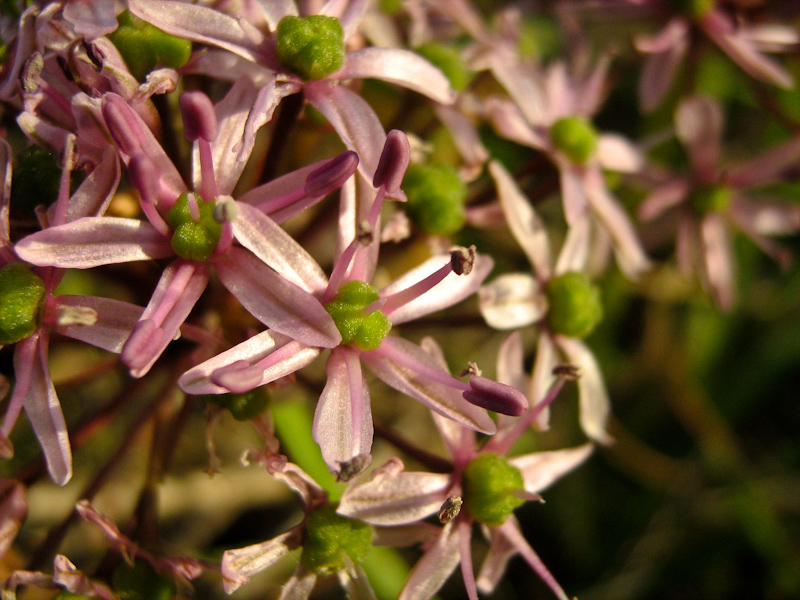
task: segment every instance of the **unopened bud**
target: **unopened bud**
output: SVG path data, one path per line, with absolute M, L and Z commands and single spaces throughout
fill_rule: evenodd
M 476 258 L 476 247 L 473 245 L 468 248 L 461 247 L 456 248 L 451 251 L 451 263 L 453 271 L 458 275 L 469 275 L 473 268 Z
M 307 196 L 314 197 L 322 197 L 342 186 L 346 180 L 350 178 L 356 170 L 359 162 L 359 157 L 354 151 L 346 151 L 335 157 L 314 171 L 307 177 L 304 191 Z
M 401 130 L 391 130 L 387 135 L 386 141 L 373 179 L 373 186 L 377 188 L 384 187 L 387 193 L 392 194 L 399 190 L 410 161 L 410 147 L 408 139 Z
M 482 376 L 472 376 L 469 381 L 470 390 L 465 391 L 461 394 L 470 403 L 488 410 L 511 416 L 521 416 L 528 408 L 528 400 L 520 391 L 510 386 L 503 384 Z
M 453 520 L 460 512 L 463 502 L 462 498 L 459 496 L 451 496 L 444 502 L 439 511 L 438 516 L 440 522 L 444 524 Z
M 218 131 L 218 123 L 213 104 L 205 93 L 198 91 L 192 91 L 181 94 L 180 105 L 184 126 L 185 135 L 190 142 L 200 139 L 210 142 L 216 139 Z

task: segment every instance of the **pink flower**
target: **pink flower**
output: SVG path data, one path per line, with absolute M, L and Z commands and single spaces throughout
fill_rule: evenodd
M 344 493 L 338 512 L 376 525 L 396 526 L 412 523 L 436 513 L 444 526 L 413 570 L 398 600 L 426 600 L 436 593 L 459 563 L 469 598 L 477 599 L 477 590 L 490 594 L 502 576 L 508 561 L 514 554 L 520 554 L 560 599 L 567 600 L 566 594 L 524 538 L 511 511 L 526 500 L 542 500 L 538 493 L 583 462 L 592 452 L 591 444 L 567 450 L 533 453 L 508 459 L 504 456 L 519 436 L 559 392 L 562 380 L 542 400 L 520 419 L 505 419 L 495 435 L 478 449 L 474 432 L 435 414 L 434 419 L 452 457 L 450 472 L 439 473 L 405 472 L 403 462 L 396 457 L 374 472 L 370 481 L 353 485 Z M 490 542 L 490 548 L 476 583 L 472 564 L 471 545 L 472 529 L 475 522 L 482 524 Z M 423 348 L 443 367 L 444 359 L 438 346 L 429 338 L 422 342 Z

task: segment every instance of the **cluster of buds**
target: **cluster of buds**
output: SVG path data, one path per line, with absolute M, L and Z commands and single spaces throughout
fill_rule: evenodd
M 608 429 L 611 404 L 598 361 L 586 341 L 605 314 L 599 278 L 617 270 L 631 282 L 658 268 L 649 255 L 666 236 L 644 237 L 615 192 L 625 184 L 640 192 L 639 219 L 677 228 L 676 259 L 723 310 L 734 307 L 734 271 L 728 236 L 739 229 L 784 264 L 789 255 L 770 238 L 800 230 L 799 205 L 747 199 L 748 189 L 790 180 L 800 159 L 798 127 L 756 158 L 722 166 L 724 100 L 696 92 L 669 101 L 670 84 L 695 28 L 717 43 L 749 77 L 789 89 L 793 78 L 776 59 L 767 57 L 755 29 L 740 28 L 714 1 L 668 3 L 624 0 L 603 3 L 614 17 L 667 19 L 664 32 L 634 40 L 644 59 L 639 97 L 645 114 L 672 102 L 675 118 L 656 142 L 601 131 L 593 122 L 609 93 L 614 57 L 606 47 L 594 52 L 586 32 L 597 17 L 589 3 L 561 2 L 555 14 L 575 44 L 565 57 L 532 56 L 523 13 L 503 8 L 491 24 L 466 0 L 410 0 L 400 6 L 363 1 L 187 2 L 176 0 L 5 2 L 14 10 L 0 14 L 0 97 L 3 119 L 0 158 L 0 345 L 13 347 L 13 368 L 0 374 L 4 416 L 0 430 L 0 456 L 11 465 L 0 482 L 0 554 L 8 550 L 26 518 L 25 489 L 46 471 L 17 462 L 27 438 L 15 427 L 24 408 L 52 482 L 73 485 L 73 449 L 113 416 L 126 419 L 119 405 L 155 388 L 151 406 L 120 442 L 123 449 L 147 421 L 169 442 L 154 443 L 144 490 L 127 490 L 145 507 L 196 407 L 204 406 L 208 439 L 194 446 L 211 455 L 211 472 L 226 468 L 212 441 L 222 413 L 251 424 L 264 442 L 244 455 L 302 498 L 304 519 L 275 538 L 224 552 L 219 561 L 165 557 L 147 522 L 155 513 L 137 509 L 138 526 L 123 530 L 90 504 L 122 452 L 109 457 L 74 513 L 103 531 L 117 561 L 87 576 L 60 553 L 50 574 L 35 570 L 58 549 L 59 534 L 44 541 L 29 569 L 17 571 L 4 583 L 3 598 L 25 585 L 58 589 L 58 598 L 170 598 L 202 573 L 216 573 L 216 586 L 229 594 L 294 550 L 300 551 L 297 571 L 283 584 L 281 598 L 309 598 L 319 577 L 336 575 L 350 598 L 373 598 L 366 559 L 375 546 L 420 546 L 424 552 L 398 594 L 404 600 L 429 600 L 459 565 L 469 599 L 495 590 L 511 557 L 519 554 L 560 600 L 569 597 L 530 545 L 513 511 L 588 459 L 594 448 L 614 443 Z M 100 366 L 123 382 L 88 419 L 59 400 L 51 373 L 50 348 L 74 348 L 70 339 L 91 344 L 113 358 Z M 567 382 L 577 380 L 580 446 L 513 454 L 514 443 L 549 428 L 550 408 Z M 447 318 L 469 330 L 515 330 L 496 345 L 495 377 L 484 376 L 473 360 L 486 352 L 438 336 L 413 337 L 414 329 L 434 330 Z M 392 429 L 409 398 L 420 404 L 448 458 Z M 670 137 L 684 145 L 690 166 L 675 175 L 649 152 Z M 309 399 L 310 427 L 287 427 L 277 415 L 290 392 Z M 372 469 L 380 436 L 430 470 L 408 471 L 398 455 Z M 478 524 L 490 546 L 477 577 L 473 569 L 472 530 Z M 524 255 L 533 271 L 515 273 L 510 265 Z M 80 365 L 77 380 L 88 381 L 96 365 Z M 557 259 L 551 258 L 550 239 L 564 239 Z M 468 365 L 456 376 L 444 358 Z M 311 474 L 319 457 L 327 469 Z

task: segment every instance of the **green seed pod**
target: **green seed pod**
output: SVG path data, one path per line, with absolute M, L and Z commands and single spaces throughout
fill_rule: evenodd
M 171 209 L 166 213 L 165 220 L 175 229 L 170 243 L 177 255 L 188 260 L 202 262 L 207 260 L 213 253 L 217 246 L 223 226 L 214 219 L 213 215 L 215 204 L 212 200 L 207 202 L 197 198 L 199 218 L 196 222 L 193 218 L 190 211 L 188 194 L 182 194 Z
M 403 187 L 408 199 L 405 208 L 410 218 L 426 232 L 435 235 L 451 235 L 459 231 L 465 224 L 464 203 L 467 191 L 466 185 L 455 169 L 449 166 L 438 164 L 414 164 L 409 166 L 404 179 Z
M 126 10 L 118 16 L 119 27 L 108 36 L 111 41 L 119 51 L 130 71 L 138 81 L 143 81 L 150 72 L 158 67 L 166 67 L 177 69 L 187 63 L 191 53 L 191 41 L 169 35 Z
M 551 127 L 550 132 L 551 140 L 554 146 L 566 155 L 569 159 L 578 164 L 583 164 L 593 156 L 596 151 L 598 143 L 598 135 L 593 125 L 588 121 L 580 117 L 566 117 L 556 121 Z
M 267 408 L 269 401 L 269 395 L 265 387 L 261 386 L 245 393 L 237 394 L 226 394 L 222 396 L 222 401 L 236 420 L 241 421 L 248 421 L 262 414 Z
M 730 203 L 731 195 L 729 189 L 721 185 L 711 185 L 699 187 L 693 191 L 689 199 L 690 205 L 695 212 L 701 215 L 709 213 L 724 211 Z
M 471 460 L 465 468 L 462 476 L 463 504 L 476 521 L 486 525 L 495 526 L 502 525 L 514 509 L 523 504 L 524 500 L 516 495 L 516 491 L 524 489 L 524 481 L 520 470 L 510 465 L 506 459 L 494 453 L 483 453 Z
M 320 80 L 337 71 L 343 66 L 345 57 L 344 35 L 341 23 L 337 18 L 323 15 L 312 15 L 307 17 L 286 16 L 278 23 L 276 52 L 279 60 L 286 68 L 309 80 Z
M 171 600 L 176 597 L 177 591 L 175 581 L 168 575 L 164 573 L 159 573 L 148 563 L 144 561 L 136 561 L 133 566 L 123 562 L 114 572 L 112 579 L 113 586 L 121 600 Z
M 550 280 L 544 289 L 548 300 L 548 322 L 553 330 L 557 333 L 571 337 L 582 338 L 590 334 L 603 317 L 603 308 L 599 288 L 592 283 L 585 274 L 577 272 L 568 272 Z
M 364 308 L 380 298 L 374 287 L 364 282 L 358 281 L 349 281 L 344 284 L 335 298 L 324 307 L 332 317 L 342 337 L 342 344 L 352 344 L 364 351 L 376 349 L 391 329 L 391 322 L 382 311 L 376 310 L 368 315 L 364 315 Z
M 473 72 L 468 68 L 460 53 L 456 48 L 433 42 L 428 42 L 416 48 L 416 52 L 442 71 L 449 81 L 454 90 L 463 91 L 469 84 L 473 77 Z
M 336 505 L 325 505 L 311 512 L 306 519 L 305 536 L 301 561 L 306 568 L 319 575 L 332 574 L 345 568 L 344 553 L 356 564 L 363 562 L 372 545 L 372 530 L 368 524 L 336 513 Z
M 40 306 L 45 292 L 45 283 L 25 265 L 21 263 L 14 262 L 6 265 L 0 270 L 0 344 L 10 344 L 26 338 L 33 334 L 39 325 Z

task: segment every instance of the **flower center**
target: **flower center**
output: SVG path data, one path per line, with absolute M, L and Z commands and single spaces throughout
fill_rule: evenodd
M 341 22 L 335 17 L 319 15 L 313 15 L 306 17 L 286 16 L 278 23 L 276 52 L 279 60 L 286 68 L 309 80 L 320 80 L 339 70 L 344 65 L 345 49 Z
M 159 66 L 163 66 L 175 69 L 182 67 L 189 59 L 191 52 L 191 41 L 176 37 L 166 33 L 125 10 L 118 17 L 119 27 L 108 36 L 123 57 L 128 68 L 137 80 L 143 81 L 149 73 Z
M 577 272 L 568 272 L 550 280 L 545 287 L 545 293 L 548 300 L 548 323 L 555 332 L 571 337 L 582 338 L 587 336 L 592 332 L 603 316 L 603 309 L 599 288 L 592 283 L 585 274 Z
M 21 263 L 14 262 L 6 265 L 0 270 L 0 345 L 10 344 L 26 338 L 33 334 L 39 324 L 39 309 L 46 289 L 43 280 Z
M 573 117 L 560 118 L 551 126 L 550 134 L 553 145 L 575 163 L 582 164 L 594 155 L 598 144 L 596 130 L 590 122 L 580 117 Z
M 700 187 L 693 191 L 690 197 L 690 205 L 698 214 L 702 215 L 714 212 L 721 212 L 726 209 L 730 201 L 730 191 L 725 186 L 719 185 L 709 185 Z
M 387 316 L 379 309 L 365 315 L 364 308 L 381 298 L 374 287 L 364 282 L 358 281 L 349 281 L 344 283 L 335 298 L 325 305 L 325 309 L 332 317 L 342 337 L 342 344 L 352 344 L 364 351 L 377 349 L 391 328 L 391 323 Z
M 345 554 L 355 563 L 362 563 L 372 545 L 372 530 L 368 524 L 336 513 L 336 506 L 328 504 L 314 510 L 306 519 L 305 537 L 301 561 L 306 568 L 319 575 L 332 574 L 345 568 Z
M 188 260 L 203 262 L 209 258 L 216 248 L 222 231 L 222 225 L 213 218 L 215 201 L 204 201 L 193 194 L 183 193 L 166 214 L 165 219 L 174 229 L 171 241 L 172 248 L 177 255 Z
M 485 525 L 496 526 L 503 524 L 513 510 L 526 502 L 516 494 L 524 488 L 523 476 L 519 469 L 509 464 L 507 460 L 496 454 L 487 452 L 477 456 L 467 464 L 462 475 L 463 503 L 474 519 Z

